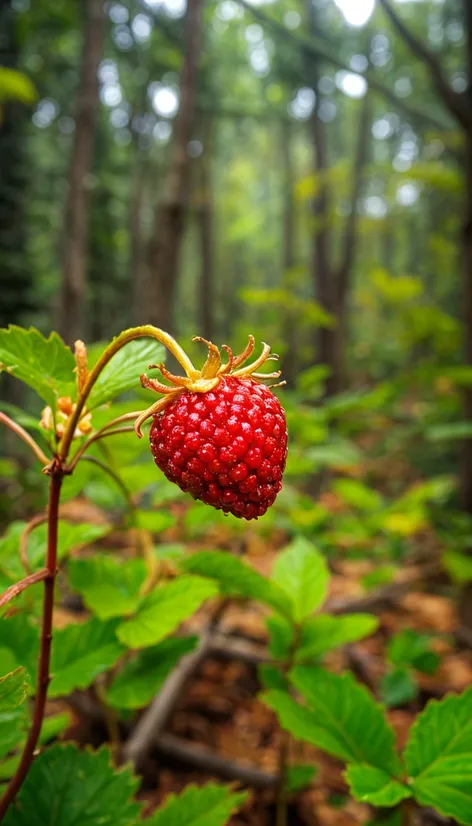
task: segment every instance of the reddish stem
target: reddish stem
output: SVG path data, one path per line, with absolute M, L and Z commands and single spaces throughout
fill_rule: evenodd
M 54 589 L 57 570 L 57 536 L 60 493 L 64 472 L 62 465 L 57 465 L 52 472 L 50 481 L 48 519 L 48 541 L 46 567 L 46 572 L 44 576 L 44 600 L 37 683 L 32 726 L 17 770 L 10 782 L 0 803 L 0 822 L 2 821 L 9 807 L 22 785 L 32 763 L 43 721 L 48 687 L 50 680 L 49 668 L 52 637 L 52 626 L 54 599 Z
M 45 579 L 48 575 L 48 570 L 45 568 L 31 574 L 7 588 L 0 597 L 0 607 L 2 607 L 8 603 L 13 598 L 32 585 Z

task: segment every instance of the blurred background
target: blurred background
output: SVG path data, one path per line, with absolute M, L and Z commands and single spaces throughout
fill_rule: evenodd
M 243 553 L 259 571 L 267 574 L 280 547 L 301 537 L 323 550 L 333 575 L 332 596 L 365 597 L 373 611 L 395 592 L 396 604 L 383 614 L 380 633 L 346 661 L 388 703 L 400 740 L 423 701 L 472 682 L 472 8 L 471 0 L 99 0 L 0 0 L 0 324 L 34 325 L 45 334 L 56 328 L 66 341 L 105 342 L 128 326 L 150 322 L 173 333 L 199 364 L 205 353 L 190 341 L 195 334 L 242 351 L 249 332 L 279 353 L 286 386 L 277 391 L 287 412 L 290 446 L 284 489 L 264 519 L 247 524 L 191 500 L 164 479 L 149 460 L 148 440 L 116 435 L 106 458 L 122 481 L 122 491 L 93 464 L 83 462 L 64 486 L 65 505 L 78 520 L 121 527 L 129 508 L 138 509 L 129 525 L 149 532 L 157 554 L 173 557 L 202 546 Z M 257 750 L 262 768 L 275 766 L 273 724 L 256 701 L 253 672 L 236 675 L 228 670 L 206 671 L 173 730 L 237 759 Z M 14 440 L 2 433 L 0 523 L 30 517 L 46 506 L 44 477 Z M 347 801 L 343 781 L 327 767 L 315 802 L 320 823 L 336 826 L 367 822 L 367 813 Z M 1 409 L 37 432 L 42 404 L 3 375 Z M 247 607 L 235 609 L 233 633 L 261 643 L 268 637 L 259 612 Z M 413 658 L 411 641 L 435 657 L 428 670 Z M 136 409 L 136 396 L 118 402 L 114 415 Z M 0 544 L 0 571 L 10 545 L 11 527 Z M 94 428 L 109 420 L 109 410 L 94 412 Z M 236 823 L 267 824 L 271 820 L 255 814 Z M 114 535 L 104 550 L 115 552 L 126 545 Z M 160 789 L 176 789 L 175 776 L 165 776 Z M 151 403 L 149 391 L 136 390 L 143 408 Z M 393 644 L 399 636 L 404 649 L 400 664 Z

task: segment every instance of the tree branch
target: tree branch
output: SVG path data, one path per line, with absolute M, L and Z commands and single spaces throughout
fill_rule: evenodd
M 376 78 L 372 71 L 356 72 L 335 55 L 326 50 L 322 42 L 314 37 L 309 39 L 294 35 L 280 23 L 263 12 L 256 6 L 251 4 L 245 0 L 236 1 L 263 25 L 268 27 L 278 36 L 290 43 L 311 60 L 319 61 L 321 59 L 339 69 L 364 78 L 371 90 L 380 94 L 414 121 L 419 121 L 441 131 L 448 131 L 448 125 L 433 114 L 425 110 L 411 107 L 403 100 Z
M 469 129 L 471 122 L 471 118 L 468 108 L 464 104 L 463 97 L 452 89 L 444 75 L 440 62 L 424 43 L 411 32 L 390 4 L 389 0 L 378 0 L 381 6 L 395 29 L 415 57 L 427 67 L 435 88 L 443 102 L 464 130 Z

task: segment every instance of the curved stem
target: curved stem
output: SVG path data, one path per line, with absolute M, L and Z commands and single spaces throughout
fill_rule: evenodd
M 192 378 L 197 378 L 199 374 L 188 357 L 174 338 L 162 330 L 151 325 L 144 325 L 125 331 L 115 338 L 107 347 L 90 373 L 83 389 L 78 397 L 75 411 L 70 417 L 64 434 L 59 446 L 59 457 L 62 461 L 67 457 L 75 430 L 88 397 L 94 385 L 103 369 L 117 352 L 130 341 L 142 337 L 154 338 L 169 349 L 184 369 L 187 375 Z
M 48 576 L 48 572 L 47 567 L 31 574 L 23 579 L 15 583 L 5 590 L 1 596 L 0 594 L 0 608 L 5 605 L 15 597 L 32 585 L 43 580 Z
M 94 434 L 79 448 L 68 467 L 68 472 L 71 473 L 75 468 L 80 459 L 82 458 L 86 450 L 95 442 L 106 437 L 116 434 L 128 433 L 129 432 L 134 432 L 134 427 L 130 426 L 118 428 L 114 430 L 108 430 L 108 426 L 106 426 Z M 139 415 L 139 414 L 133 414 L 133 418 Z
M 33 760 L 44 716 L 48 685 L 50 681 L 49 671 L 52 636 L 52 625 L 55 581 L 57 572 L 57 535 L 60 493 L 63 477 L 63 468 L 59 466 L 54 471 L 50 479 L 48 518 L 48 541 L 46 567 L 46 572 L 44 576 L 44 600 L 37 683 L 32 726 L 27 739 L 19 765 L 0 802 L 0 823 L 23 783 Z
M 31 574 L 31 566 L 30 566 L 27 554 L 27 549 L 28 539 L 32 531 L 38 526 L 48 521 L 48 517 L 47 514 L 42 514 L 33 518 L 25 527 L 21 535 L 20 540 L 19 555 L 24 568 L 27 574 Z
M 132 499 L 130 492 L 120 477 L 110 466 L 93 456 L 83 456 L 81 460 L 87 461 L 96 465 L 111 477 L 119 488 L 127 504 L 128 509 L 130 512 L 135 510 L 135 506 Z
M 29 433 L 12 419 L 2 412 L 0 412 L 0 422 L 2 422 L 20 437 L 30 448 L 43 465 L 49 465 L 50 460 L 42 450 L 35 440 L 31 437 Z

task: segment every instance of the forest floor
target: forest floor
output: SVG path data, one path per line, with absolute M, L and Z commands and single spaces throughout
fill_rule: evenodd
M 178 701 L 141 765 L 143 781 L 140 793 L 149 814 L 170 792 L 178 792 L 191 782 L 202 783 L 210 779 L 237 781 L 241 768 L 249 772 L 250 797 L 240 812 L 231 819 L 231 826 L 272 826 L 275 822 L 276 783 L 281 735 L 274 713 L 257 698 L 262 686 L 258 677 L 258 662 L 267 659 L 267 636 L 263 609 L 257 605 L 230 600 L 218 624 L 219 648 L 208 653 L 179 689 Z M 405 565 L 394 583 L 366 593 L 361 586 L 361 577 L 373 569 L 370 561 L 337 560 L 332 566 L 331 591 L 327 607 L 341 613 L 345 610 L 373 611 L 379 618 L 378 632 L 358 644 L 347 646 L 326 657 L 325 664 L 335 672 L 349 667 L 378 697 L 386 666 L 386 650 L 392 635 L 406 628 L 433 635 L 432 649 L 441 657 L 435 674 L 415 673 L 420 692 L 414 701 L 388 711 L 400 748 L 405 742 L 413 719 L 426 702 L 449 691 L 460 692 L 472 683 L 472 645 L 470 637 L 461 627 L 455 602 L 442 573 L 428 562 Z M 354 826 L 372 821 L 372 809 L 349 798 L 341 764 L 307 744 L 291 743 L 290 763 L 316 765 L 316 775 L 307 789 L 288 797 L 288 826 Z M 265 540 L 248 530 L 243 549 L 245 560 L 267 576 L 276 555 L 286 538 L 279 534 Z M 72 728 L 64 735 L 96 746 L 107 739 L 106 726 L 93 723 L 83 711 L 75 711 Z M 198 547 L 216 547 L 241 552 L 241 540 L 224 534 L 199 541 Z M 210 603 L 185 625 L 184 632 L 198 633 L 205 629 L 216 607 Z M 68 623 L 68 609 L 56 609 L 56 626 Z M 178 540 L 178 530 L 172 529 L 164 541 Z M 418 547 L 427 547 L 431 537 L 418 537 Z M 113 551 L 113 535 L 107 537 L 105 548 Z M 431 813 L 431 823 L 449 822 Z M 90 522 L 90 504 L 83 504 Z M 73 504 L 80 511 L 80 500 Z

